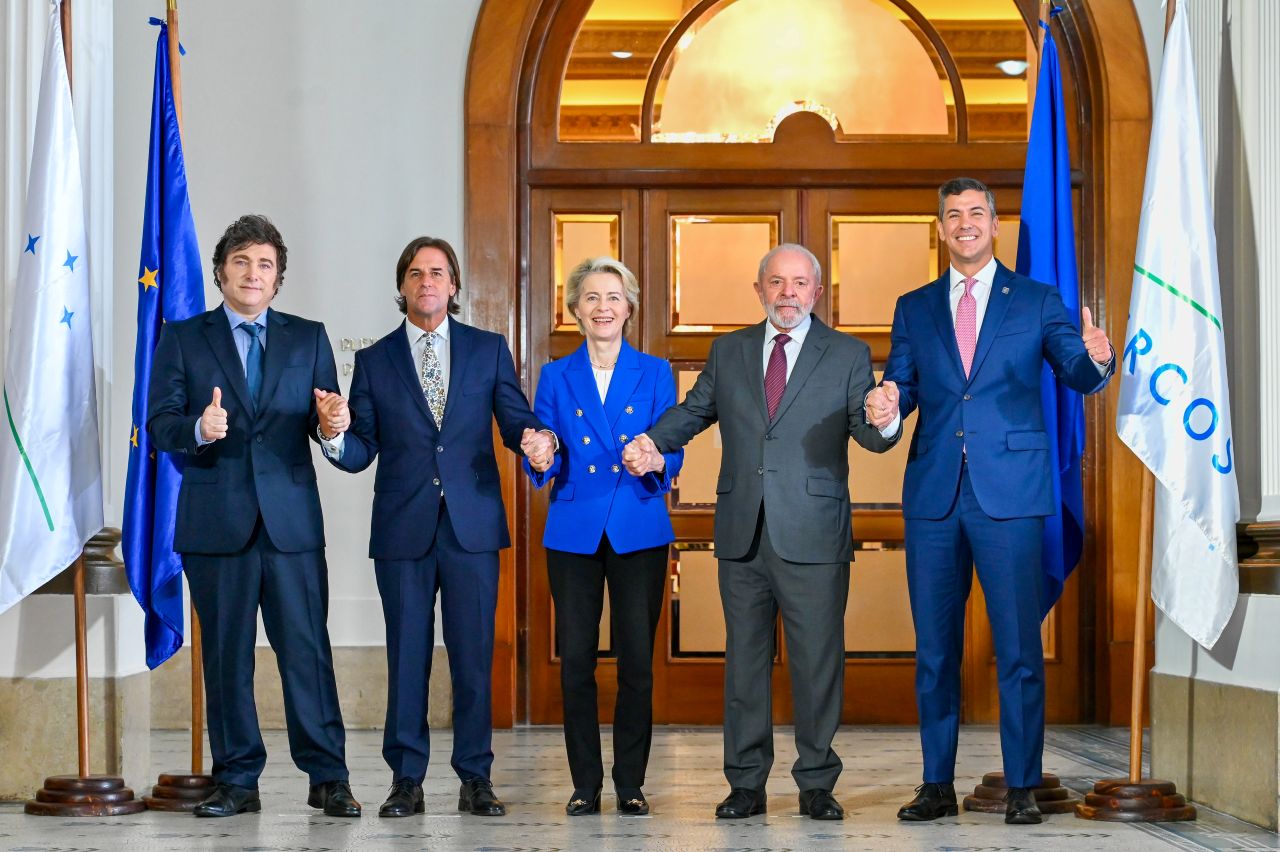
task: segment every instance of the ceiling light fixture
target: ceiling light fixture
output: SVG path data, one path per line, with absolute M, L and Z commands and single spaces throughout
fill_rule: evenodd
M 617 51 L 612 51 L 611 54 L 614 58 L 621 60 L 629 59 L 633 56 L 633 52 L 619 50 Z
M 996 67 L 1003 73 L 1008 76 L 1013 77 L 1021 76 L 1028 69 L 1028 62 L 1023 60 L 1015 60 L 1011 59 L 996 63 Z

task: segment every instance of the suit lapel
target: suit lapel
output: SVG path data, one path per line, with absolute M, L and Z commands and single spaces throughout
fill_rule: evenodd
M 221 306 L 205 313 L 204 331 L 209 344 L 216 359 L 229 381 L 230 388 L 237 397 L 244 411 L 254 413 L 256 407 L 249 393 L 243 366 L 238 355 L 227 315 Z
M 450 420 L 451 401 L 458 401 L 463 387 L 467 386 L 466 372 L 471 365 L 470 355 L 472 348 L 469 344 L 471 328 L 450 318 L 447 320 L 449 328 L 448 344 L 449 348 L 449 378 L 443 420 Z M 439 424 L 442 431 L 444 424 Z
M 412 352 L 409 346 L 406 327 L 407 319 L 401 327 L 386 338 L 387 346 L 385 353 L 390 362 L 392 371 L 399 375 L 409 392 L 410 397 L 416 401 L 416 405 L 424 417 L 426 422 L 435 426 L 434 419 L 427 405 L 420 381 L 412 367 L 413 359 Z
M 959 381 L 963 383 L 966 379 L 957 344 L 954 323 L 949 301 L 950 275 L 949 269 L 930 286 L 927 302 L 937 329 L 937 340 L 943 351 L 943 356 L 951 365 Z
M 787 381 L 784 393 L 774 418 L 775 423 L 781 420 L 824 354 L 828 344 L 827 337 L 831 330 L 815 316 L 811 318 L 811 325 Z
M 977 342 L 974 357 L 969 376 L 970 380 L 976 375 L 992 346 L 992 342 L 997 335 L 1005 318 L 1013 297 L 1012 282 L 1014 276 L 1007 268 L 997 262 L 997 269 L 992 285 Z
M 577 409 L 581 411 L 598 437 L 603 438 L 611 434 L 605 410 L 599 398 L 599 393 L 590 364 L 586 342 L 569 355 L 564 375 Z M 609 395 L 613 395 L 612 380 Z M 617 379 L 616 374 L 613 381 Z
M 626 402 L 632 395 L 640 380 L 642 372 L 638 353 L 624 340 L 604 402 L 604 413 L 610 427 L 608 434 L 613 435 Z
M 269 308 L 266 319 L 270 329 L 267 335 L 264 357 L 264 375 L 260 398 L 265 401 L 271 398 L 278 384 L 294 344 L 292 327 L 284 315 Z
M 742 338 L 744 367 L 748 391 L 756 401 L 762 421 L 767 425 L 769 420 L 764 392 L 763 350 L 766 321 L 752 327 Z

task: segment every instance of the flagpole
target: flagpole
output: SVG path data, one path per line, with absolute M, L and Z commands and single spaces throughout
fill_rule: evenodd
M 191 733 L 191 773 L 196 776 L 203 775 L 203 743 L 204 711 L 202 641 L 199 619 L 193 601 L 189 608 L 190 636 L 191 703 L 192 722 Z M 181 71 L 177 0 L 167 0 L 167 46 L 170 70 L 170 80 L 180 137 L 183 124 L 183 110 L 181 92 Z
M 148 808 L 155 811 L 190 812 L 213 791 L 214 783 L 212 777 L 204 774 L 203 763 L 204 723 L 204 696 L 201 629 L 194 602 L 190 601 L 189 608 L 191 723 L 190 746 L 190 773 L 164 772 L 160 773 L 151 795 L 145 798 Z M 169 67 L 169 82 L 173 98 L 179 136 L 181 139 L 183 118 L 181 92 L 180 47 L 177 0 L 166 0 L 166 49 Z
M 48 776 L 35 798 L 25 803 L 24 812 L 31 815 L 50 816 L 117 816 L 137 813 L 146 809 L 144 803 L 134 798 L 133 791 L 125 786 L 123 777 L 91 774 L 90 757 L 85 561 L 83 550 L 72 565 L 76 680 L 78 776 Z M 59 9 L 59 20 L 69 97 L 72 93 L 72 19 L 71 0 L 62 0 Z
M 1176 789 L 1174 782 L 1143 778 L 1142 751 L 1147 675 L 1147 625 L 1151 594 L 1150 587 L 1154 530 L 1154 473 L 1144 463 L 1141 497 L 1132 668 L 1129 769 L 1128 778 L 1101 779 L 1095 783 L 1094 789 L 1076 809 L 1077 817 L 1090 820 L 1124 822 L 1155 822 L 1196 820 L 1197 812 Z M 1167 0 L 1165 30 L 1166 41 L 1176 13 L 1176 0 Z

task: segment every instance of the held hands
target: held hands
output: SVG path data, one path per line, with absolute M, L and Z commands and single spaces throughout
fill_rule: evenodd
M 228 433 L 228 419 L 226 410 L 221 407 L 221 392 L 220 387 L 214 387 L 211 402 L 203 411 L 200 421 L 201 436 L 205 441 L 212 442 L 226 437 Z
M 1113 357 L 1112 349 L 1106 334 L 1102 329 L 1093 325 L 1091 311 L 1085 306 L 1082 310 L 1082 338 L 1089 355 L 1094 362 L 1100 365 L 1108 365 Z
M 534 471 L 541 473 L 549 469 L 554 458 L 555 443 L 550 434 L 537 431 L 531 428 L 526 428 L 522 434 L 521 449 Z
M 321 433 L 330 440 L 345 432 L 351 426 L 351 417 L 347 399 L 337 393 L 316 388 L 314 390 Z
M 868 423 L 878 429 L 885 429 L 899 413 L 899 391 L 894 382 L 885 380 L 882 385 L 875 388 L 868 394 L 865 400 L 865 415 Z
M 634 437 L 625 447 L 622 455 L 622 459 L 629 473 L 638 478 L 650 472 L 659 472 L 665 468 L 665 458 L 648 435 L 643 433 Z

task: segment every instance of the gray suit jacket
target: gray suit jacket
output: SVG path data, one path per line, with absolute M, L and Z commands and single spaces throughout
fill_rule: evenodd
M 683 401 L 665 413 L 647 433 L 664 453 L 682 446 L 700 432 L 718 421 L 723 445 L 715 519 L 715 548 L 718 559 L 740 559 L 750 550 L 762 501 L 771 542 L 778 555 L 791 563 L 845 563 L 853 558 L 849 489 L 848 441 L 851 437 L 869 451 L 884 452 L 897 441 L 884 438 L 864 417 L 863 400 L 874 384 L 869 347 L 860 339 L 835 331 L 814 317 L 773 422 L 768 421 L 763 382 L 764 322 L 722 336 L 713 342 L 705 367 Z

